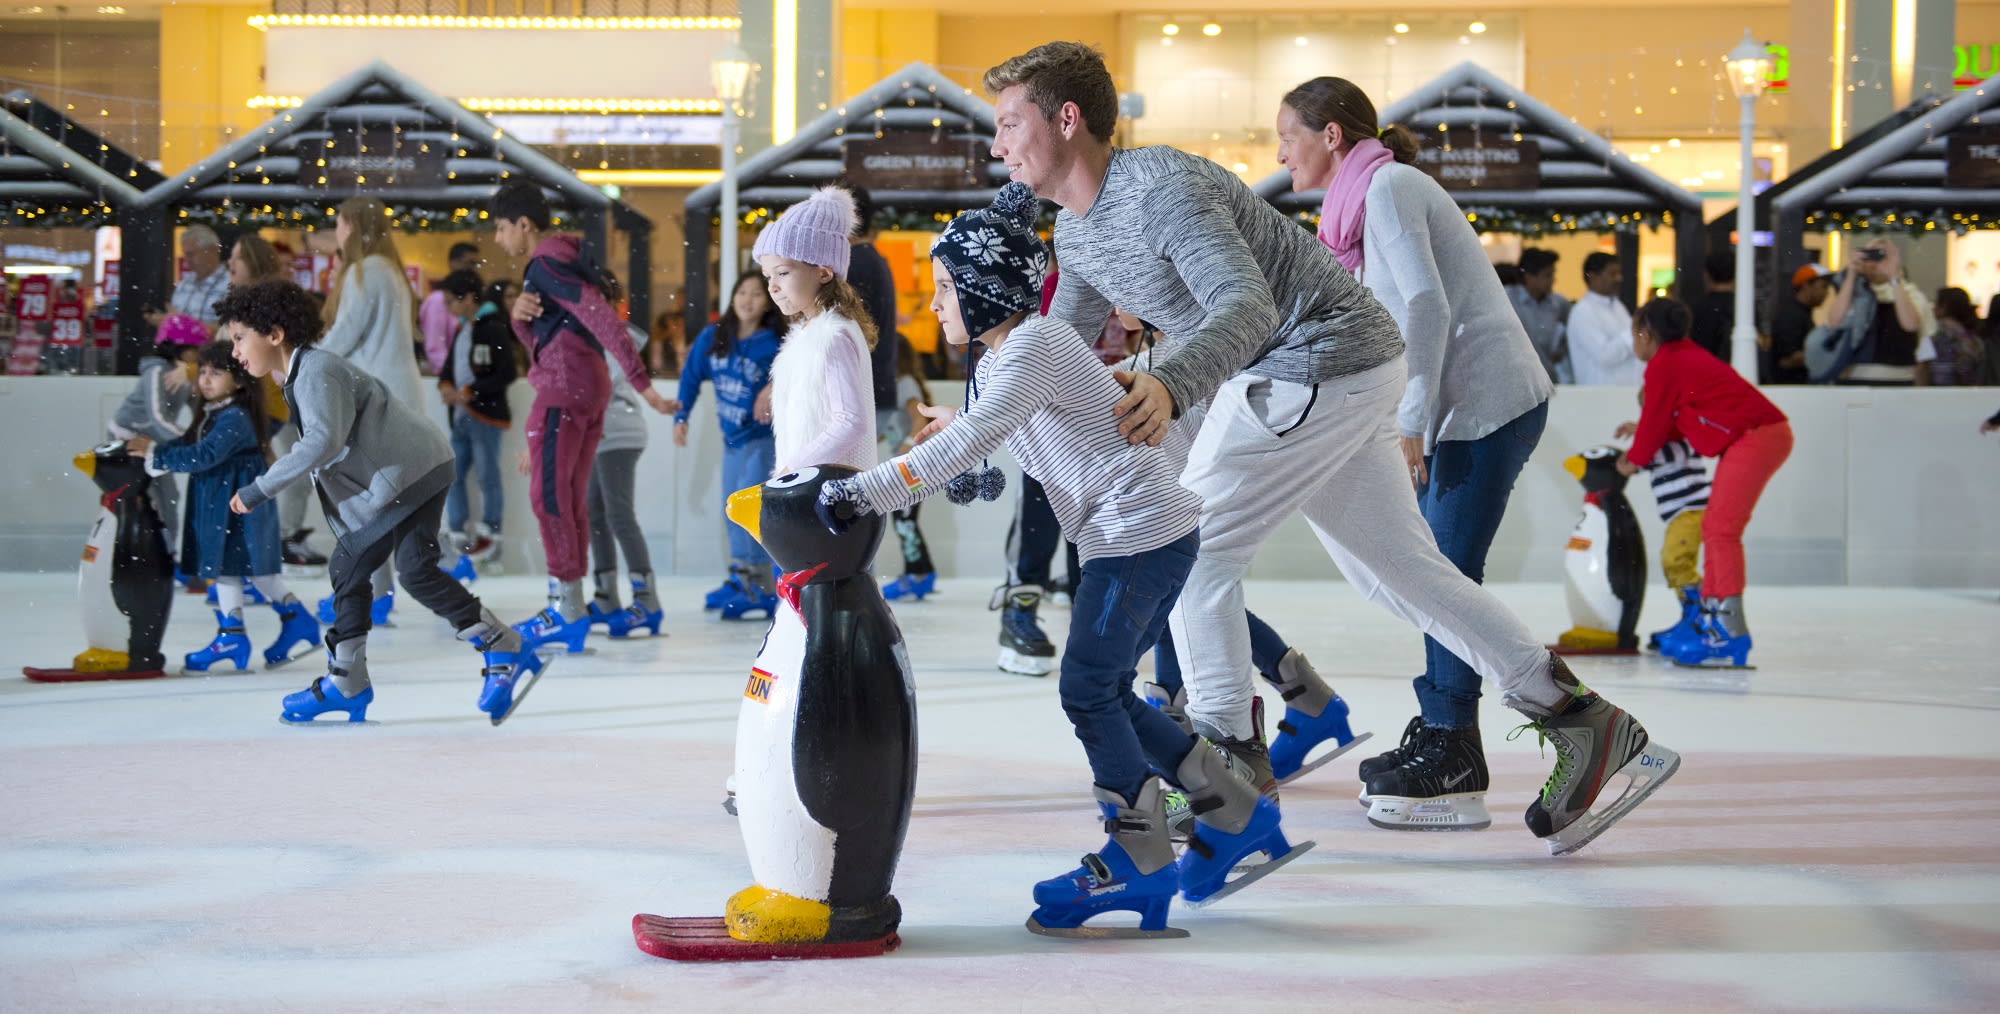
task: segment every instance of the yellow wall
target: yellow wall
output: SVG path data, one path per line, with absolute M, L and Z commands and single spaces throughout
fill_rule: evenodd
M 931 64 L 954 80 L 977 91 L 980 77 L 987 68 L 1042 43 L 1059 39 L 1089 42 L 1103 50 L 1115 79 L 1124 80 L 1124 62 L 1118 15 L 1029 17 L 998 14 L 954 15 L 925 10 L 868 8 L 850 5 L 843 8 L 840 96 L 851 95 L 913 60 Z
M 160 85 L 161 117 L 167 124 L 162 130 L 161 162 L 164 171 L 171 174 L 201 160 L 238 134 L 267 120 L 267 112 L 248 109 L 245 101 L 261 92 L 265 48 L 262 34 L 246 23 L 255 7 L 183 4 L 160 7 Z

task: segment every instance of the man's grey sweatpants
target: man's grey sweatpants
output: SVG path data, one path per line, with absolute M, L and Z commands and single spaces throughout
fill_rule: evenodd
M 1442 556 L 1420 511 L 1398 441 L 1396 410 L 1404 389 L 1405 367 L 1401 357 L 1373 369 L 1308 386 L 1241 374 L 1220 387 L 1192 447 L 1183 484 L 1204 498 L 1200 553 L 1172 615 L 1173 640 L 1185 674 L 1189 716 L 1239 739 L 1251 737 L 1252 663 L 1241 581 L 1258 547 L 1284 518 L 1299 510 L 1340 571 L 1364 596 L 1428 634 L 1498 685 L 1505 695 L 1552 709 L 1568 696 L 1550 678 L 1550 653 L 1519 619 Z

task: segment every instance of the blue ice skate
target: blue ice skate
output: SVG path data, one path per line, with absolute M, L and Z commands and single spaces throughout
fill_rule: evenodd
M 215 615 L 218 623 L 218 630 L 215 637 L 207 646 L 185 656 L 183 669 L 188 672 L 206 672 L 219 662 L 226 661 L 233 662 L 238 672 L 248 669 L 251 645 L 242 622 L 218 611 Z
M 246 581 L 243 586 L 246 604 L 261 605 L 268 604 L 268 598 L 253 584 Z M 206 604 L 212 607 L 219 605 L 218 583 L 211 581 L 206 594 Z
M 1698 636 L 1671 643 L 1668 654 L 1678 665 L 1711 668 L 1752 668 L 1747 662 L 1753 642 L 1744 619 L 1742 599 L 1739 595 L 1703 600 Z
M 1148 777 L 1132 807 L 1117 793 L 1095 786 L 1109 840 L 1099 852 L 1084 856 L 1080 867 L 1064 875 L 1037 883 L 1032 894 L 1038 906 L 1025 924 L 1030 931 L 1042 935 L 1076 938 L 1164 938 L 1188 936 L 1187 931 L 1167 926 L 1168 911 L 1179 886 L 1179 873 L 1167 832 L 1163 788 L 1158 778 Z M 1132 911 L 1140 916 L 1140 926 L 1087 926 L 1086 920 L 1113 911 Z
M 722 618 L 729 620 L 740 620 L 748 613 L 761 611 L 767 618 L 774 618 L 779 599 L 775 593 L 761 590 L 745 579 L 736 585 L 731 596 L 721 607 Z
M 548 665 L 548 659 L 524 645 L 519 652 L 485 651 L 482 689 L 478 699 L 478 708 L 487 714 L 495 727 L 504 722 L 526 697 Z
M 456 562 L 450 569 L 446 571 L 447 575 L 465 585 L 470 585 L 478 580 L 479 575 L 471 555 L 467 554 L 461 554 Z
M 1315 843 L 1306 841 L 1295 846 L 1288 842 L 1280 827 L 1279 811 L 1269 800 L 1259 796 L 1250 819 L 1240 833 L 1228 833 L 1198 817 L 1195 831 L 1190 835 L 1179 864 L 1182 895 L 1192 905 L 1211 904 L 1270 874 L 1312 848 Z M 1268 862 L 1248 866 L 1247 871 L 1231 881 L 1228 876 L 1245 860 L 1260 853 L 1267 855 Z
M 513 629 L 521 636 L 524 652 L 549 644 L 560 644 L 571 654 L 582 653 L 591 625 L 591 615 L 587 612 L 568 622 L 553 608 L 546 608 L 530 619 L 513 625 Z
M 1692 637 L 1699 637 L 1699 622 L 1701 615 L 1701 603 L 1698 584 L 1677 589 L 1676 593 L 1683 607 L 1679 620 L 1671 627 L 1649 634 L 1648 646 L 1663 655 L 1669 655 L 1671 644 Z
M 393 590 L 373 600 L 370 611 L 370 621 L 372 626 L 390 626 L 389 620 L 394 601 L 394 594 Z M 331 626 L 336 622 L 336 616 L 333 596 L 327 596 L 318 601 L 316 613 L 319 623 Z
M 1337 694 L 1333 694 L 1318 716 L 1309 716 L 1299 709 L 1288 705 L 1284 715 L 1277 724 L 1277 734 L 1270 744 L 1269 754 L 1274 776 L 1281 785 L 1320 767 L 1345 753 L 1370 737 L 1370 733 L 1355 734 L 1350 728 L 1348 703 Z M 1305 760 L 1311 751 L 1331 739 L 1338 747 L 1308 764 Z
M 373 700 L 372 684 L 353 697 L 344 697 L 330 679 L 322 675 L 304 690 L 287 696 L 283 700 L 282 721 L 294 724 L 309 724 L 320 715 L 338 712 L 346 713 L 349 724 L 365 722 L 365 712 Z
M 662 610 L 647 610 L 640 604 L 635 602 L 624 609 L 609 615 L 608 632 L 612 639 L 624 639 L 643 629 L 651 636 L 659 637 L 663 614 Z
M 321 627 L 300 602 L 295 600 L 272 607 L 281 620 L 281 629 L 275 641 L 262 653 L 267 669 L 279 668 L 308 654 L 317 647 L 321 638 Z M 291 654 L 291 649 L 303 643 L 308 649 L 296 656 Z
M 707 593 L 704 598 L 704 609 L 710 611 L 722 609 L 737 593 L 741 572 L 739 568 L 732 566 L 721 584 Z
M 884 598 L 892 601 L 907 597 L 920 601 L 933 592 L 936 580 L 935 572 L 915 576 L 906 574 L 884 583 L 881 590 Z

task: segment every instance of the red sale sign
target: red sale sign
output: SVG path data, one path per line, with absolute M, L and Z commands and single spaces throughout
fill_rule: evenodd
M 24 279 L 17 294 L 16 315 L 22 323 L 46 321 L 52 319 L 54 290 L 50 277 L 37 275 Z
M 49 344 L 54 347 L 81 347 L 83 341 L 85 310 L 83 303 L 79 300 L 70 299 L 55 303 L 52 315 Z

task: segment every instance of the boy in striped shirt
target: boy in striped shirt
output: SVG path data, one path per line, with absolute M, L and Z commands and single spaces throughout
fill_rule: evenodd
M 1659 515 L 1666 526 L 1659 558 L 1663 573 L 1681 608 L 1681 614 L 1674 626 L 1650 634 L 1648 647 L 1664 654 L 1673 640 L 1699 636 L 1698 626 L 1701 610 L 1701 573 L 1699 565 L 1702 520 L 1709 500 L 1710 482 L 1706 460 L 1695 453 L 1686 440 L 1677 439 L 1666 442 L 1646 466 Z M 1628 439 L 1636 433 L 1636 422 L 1626 422 L 1615 431 L 1618 439 Z
M 1108 409 L 1123 389 L 1075 328 L 1054 318 L 1032 316 L 1049 255 L 1033 228 L 1040 205 L 1026 185 L 1009 184 L 989 207 L 953 220 L 931 249 L 936 292 L 932 306 L 947 340 L 958 346 L 976 339 L 989 349 L 971 379 L 969 404 L 963 412 L 940 411 L 912 451 L 852 478 L 830 481 L 822 487 L 820 516 L 837 532 L 858 513 L 889 513 L 945 489 L 1002 443 L 1044 487 L 1065 536 L 1077 545 L 1083 570 L 1073 594 L 1071 632 L 1061 663 L 1060 696 L 1088 758 L 1110 841 L 1075 870 L 1037 885 L 1029 929 L 1053 935 L 1100 935 L 1119 932 L 1081 927 L 1095 913 L 1123 909 L 1141 913 L 1140 935 L 1185 935 L 1165 927 L 1165 913 L 1175 892 L 1195 902 L 1233 891 L 1298 854 L 1279 830 L 1279 813 L 1212 748 L 1133 695 L 1138 660 L 1158 640 L 1197 553 L 1200 500 L 1178 482 L 1187 451 L 1184 439 L 1158 447 L 1129 444 Z M 1165 820 L 1163 788 L 1157 770 L 1186 792 L 1198 824 L 1177 864 Z M 1225 879 L 1240 859 L 1262 851 L 1273 860 L 1231 883 Z

